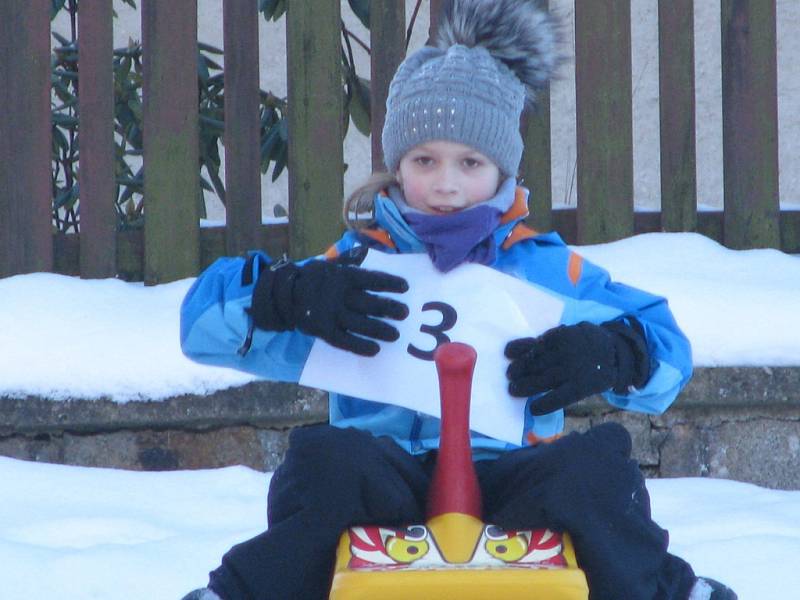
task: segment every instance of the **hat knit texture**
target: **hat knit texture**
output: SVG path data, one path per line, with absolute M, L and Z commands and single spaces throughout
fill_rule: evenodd
M 506 176 L 515 176 L 524 150 L 519 128 L 521 114 L 527 100 L 533 104 L 537 90 L 546 86 L 560 60 L 556 51 L 557 35 L 554 20 L 531 0 L 452 0 L 446 7 L 440 22 L 435 47 L 427 46 L 408 56 L 399 67 L 390 85 L 382 140 L 385 164 L 390 172 L 396 171 L 403 156 L 416 145 L 435 140 L 446 140 L 467 145 L 489 157 Z

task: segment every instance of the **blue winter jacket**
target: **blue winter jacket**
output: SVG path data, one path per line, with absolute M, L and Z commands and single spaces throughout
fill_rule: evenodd
M 651 375 L 645 386 L 620 396 L 610 391 L 603 395 L 615 407 L 652 414 L 660 414 L 671 404 L 692 374 L 691 347 L 674 320 L 665 299 L 610 280 L 608 273 L 570 250 L 556 233 L 538 234 L 521 222 L 527 215 L 527 190 L 517 187 L 516 200 L 493 235 L 498 250 L 492 268 L 547 289 L 564 301 L 562 325 L 586 321 L 597 323 L 634 316 L 643 327 L 651 359 Z M 253 328 L 247 309 L 261 269 L 272 260 L 264 252 L 252 252 L 248 257 L 220 258 L 198 277 L 181 306 L 181 343 L 184 354 L 201 363 L 236 368 L 270 380 L 297 382 L 315 338 L 296 331 L 272 332 Z M 329 407 L 332 426 L 355 427 L 380 435 L 389 435 L 410 453 L 420 453 L 439 446 L 439 420 L 404 408 L 331 393 Z M 324 255 L 314 259 L 326 260 L 362 244 L 390 253 L 426 252 L 422 243 L 407 226 L 393 203 L 382 195 L 376 199 L 376 227 L 362 232 L 349 231 Z M 531 416 L 526 406 L 525 433 L 518 446 L 557 435 L 564 429 L 564 415 L 562 410 L 542 416 Z M 472 432 L 472 442 L 475 459 L 495 457 L 500 452 L 517 446 Z

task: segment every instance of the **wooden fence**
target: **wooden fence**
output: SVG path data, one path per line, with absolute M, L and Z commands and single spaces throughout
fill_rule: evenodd
M 144 149 L 146 214 L 144 232 L 117 232 L 114 205 L 112 39 L 112 0 L 80 0 L 80 235 L 53 234 L 51 215 L 50 0 L 2 0 L 0 10 L 0 276 L 37 271 L 54 271 L 92 277 L 122 276 L 157 283 L 194 275 L 215 257 L 257 247 L 301 257 L 319 252 L 341 232 L 337 222 L 343 185 L 340 0 L 290 1 L 286 19 L 289 105 L 289 225 L 263 226 L 260 218 L 257 0 L 224 0 L 227 228 L 200 229 L 198 211 L 197 0 L 140 0 L 144 62 Z M 699 231 L 733 248 L 772 247 L 800 253 L 800 211 L 780 211 L 778 187 L 776 0 L 721 0 L 722 37 L 724 212 L 697 212 L 696 193 L 693 0 L 659 0 L 659 40 L 661 147 L 661 213 L 637 213 L 633 206 L 631 51 L 631 0 L 579 0 L 575 2 L 577 126 L 577 208 L 551 210 L 549 97 L 542 97 L 543 111 L 524 119 L 525 154 L 521 174 L 537 184 L 529 221 L 538 229 L 556 229 L 571 243 L 598 243 L 648 231 Z M 405 3 L 394 0 L 371 0 L 371 75 L 373 166 L 381 165 L 379 140 L 389 79 L 404 54 Z M 432 30 L 442 0 L 431 0 Z

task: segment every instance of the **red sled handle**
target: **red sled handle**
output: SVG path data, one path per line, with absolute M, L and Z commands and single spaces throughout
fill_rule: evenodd
M 473 347 L 462 343 L 446 343 L 437 348 L 434 355 L 439 381 L 441 409 L 441 430 L 440 447 L 429 493 L 427 513 L 428 519 L 447 513 L 459 513 L 473 516 L 480 520 L 482 516 L 482 506 L 480 490 L 472 458 L 469 430 L 470 406 L 472 379 L 478 355 Z

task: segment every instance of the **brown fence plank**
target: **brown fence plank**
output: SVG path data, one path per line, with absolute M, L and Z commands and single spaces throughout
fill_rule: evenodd
M 776 32 L 776 0 L 721 0 L 722 54 L 723 160 L 724 179 L 725 244 L 733 248 L 778 247 L 780 243 L 779 207 L 777 81 Z
M 582 243 L 596 243 L 619 239 L 633 233 L 632 93 L 631 70 L 631 13 L 630 0 L 594 0 L 590 2 L 575 2 L 575 19 L 577 150 L 578 237 Z
M 228 255 L 236 255 L 255 247 L 261 218 L 260 159 L 259 72 L 258 7 L 256 2 L 243 2 L 239 0 L 224 0 L 225 101 L 225 166 L 227 231 L 226 246 Z
M 385 104 L 390 83 L 395 71 L 405 56 L 405 3 L 394 0 L 372 0 L 370 10 L 370 44 L 371 48 L 370 59 L 371 63 L 370 94 L 372 167 L 373 171 L 385 171 L 381 138 L 386 109 Z
M 340 28 L 340 4 L 338 0 L 321 0 L 313 2 L 289 2 L 287 13 L 287 58 L 289 118 L 288 160 L 289 172 L 290 254 L 296 258 L 313 255 L 324 251 L 341 234 L 342 226 L 337 216 L 341 213 L 343 190 L 343 103 Z
M 142 281 L 144 274 L 144 240 L 143 229 L 121 231 L 116 234 L 118 251 L 116 267 L 119 278 L 128 281 Z M 74 276 L 79 274 L 79 258 L 80 234 L 64 234 L 59 232 L 53 235 L 55 254 L 54 272 L 61 274 Z M 201 268 L 205 268 L 218 258 L 229 255 L 226 248 L 226 227 L 207 227 L 200 230 Z M 272 256 L 280 256 L 288 251 L 288 224 L 259 225 L 254 247 L 265 250 Z
M 197 0 L 174 0 L 167 2 L 144 0 L 141 5 L 143 48 L 144 167 L 145 225 L 145 284 L 156 284 L 196 275 L 200 264 L 199 235 L 199 133 L 197 87 Z
M 527 108 L 523 116 L 521 129 L 524 145 L 524 151 L 520 167 L 520 177 L 523 184 L 530 189 L 529 207 L 530 215 L 527 220 L 535 228 L 541 231 L 550 231 L 552 227 L 552 195 L 550 90 L 549 85 L 537 94 L 534 108 Z M 549 10 L 549 0 L 545 0 L 539 4 L 545 10 Z
M 658 11 L 659 33 L 659 68 L 661 195 L 662 226 L 665 231 L 695 231 L 697 226 L 695 94 L 694 41 L 694 0 L 659 0 Z
M 0 277 L 21 273 L 52 270 L 53 262 L 52 226 L 50 79 L 50 33 L 49 16 L 52 3 L 48 0 L 3 0 L 0 4 L 0 71 L 2 78 L 0 89 L 0 203 Z
M 80 271 L 83 278 L 106 278 L 116 276 L 116 240 L 117 216 L 114 204 L 115 183 L 113 52 L 113 15 L 112 0 L 81 0 L 79 18 L 79 48 L 80 82 L 79 104 L 80 164 L 79 176 L 80 188 Z

